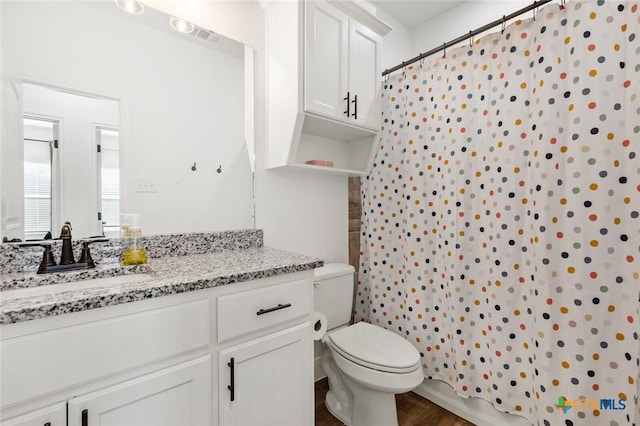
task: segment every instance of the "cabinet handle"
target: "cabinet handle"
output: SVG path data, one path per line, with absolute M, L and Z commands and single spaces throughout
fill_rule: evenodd
M 347 104 L 347 110 L 343 112 L 347 117 L 348 119 L 350 116 L 350 92 L 347 92 L 347 97 L 346 97 L 342 100 L 345 100 Z
M 81 426 L 88 426 L 88 411 L 89 410 L 85 409 L 82 411 L 81 418 Z
M 227 387 L 230 392 L 230 401 L 234 402 L 235 398 L 235 380 L 234 376 L 235 376 L 234 371 L 235 361 L 233 356 L 227 364 L 230 368 L 230 383 Z
M 277 306 L 266 309 L 261 309 L 257 311 L 256 315 L 261 315 L 265 314 L 279 310 L 291 307 L 292 306 L 291 302 L 286 304 L 278 304 Z
M 354 111 L 352 115 L 355 121 L 356 119 L 357 121 L 357 95 L 354 95 L 354 100 L 352 101 L 354 104 Z

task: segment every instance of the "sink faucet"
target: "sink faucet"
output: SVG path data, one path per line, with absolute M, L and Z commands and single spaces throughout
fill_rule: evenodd
M 60 237 L 62 241 L 62 248 L 60 261 L 60 265 L 74 264 L 75 262 L 72 245 L 71 226 L 70 222 L 67 221 L 62 227 Z
M 75 261 L 73 251 L 70 222 L 65 222 L 61 229 L 60 240 L 62 240 L 62 249 L 60 258 L 60 262 L 57 266 L 51 251 L 53 243 L 51 240 L 40 240 L 28 241 L 19 245 L 22 247 L 27 247 L 40 246 L 44 248 L 43 258 L 37 272 L 39 274 L 53 273 L 84 269 L 96 268 L 96 265 L 90 254 L 89 245 L 96 242 L 108 242 L 109 240 L 104 237 L 94 237 L 81 239 L 82 245 L 82 250 L 80 258 L 78 262 Z

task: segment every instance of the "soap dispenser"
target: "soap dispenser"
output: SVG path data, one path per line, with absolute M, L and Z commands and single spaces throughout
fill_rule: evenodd
M 142 232 L 138 223 L 139 215 L 135 214 L 122 215 L 127 218 L 128 223 L 122 223 L 123 237 L 125 246 L 124 253 L 123 262 L 124 266 L 143 264 L 147 263 L 146 249 L 141 245 Z

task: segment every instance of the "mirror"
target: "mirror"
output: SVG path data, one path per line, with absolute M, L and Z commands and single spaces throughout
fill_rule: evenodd
M 169 16 L 148 7 L 139 15 L 126 14 L 113 1 L 71 2 L 32 1 L 28 2 L 0 2 L 2 70 L 2 116 L 5 129 L 2 133 L 0 236 L 9 238 L 40 238 L 37 233 L 25 233 L 26 213 L 32 205 L 50 203 L 51 211 L 42 214 L 40 219 L 50 217 L 52 237 L 57 237 L 64 221 L 71 221 L 75 238 L 105 233 L 117 234 L 118 213 L 138 213 L 144 235 L 253 228 L 253 142 L 249 137 L 252 133 L 252 49 L 207 29 L 196 27 L 191 34 L 181 34 L 171 29 Z M 48 158 L 51 178 L 49 199 L 58 201 L 37 201 L 25 174 L 44 158 Z M 111 104 L 109 116 L 90 116 L 87 104 Z M 89 115 L 80 125 L 83 134 L 76 138 L 71 119 L 81 115 Z M 59 142 L 41 143 L 40 148 L 25 145 L 25 138 Z M 78 114 L 59 109 L 66 103 L 74 104 Z M 98 157 L 97 144 L 105 148 Z

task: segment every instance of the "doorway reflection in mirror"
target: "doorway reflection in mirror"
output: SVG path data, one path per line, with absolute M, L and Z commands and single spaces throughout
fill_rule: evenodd
M 41 239 L 48 232 L 59 229 L 65 220 L 71 220 L 79 235 L 88 236 L 102 235 L 119 236 L 119 208 L 120 197 L 118 117 L 119 110 L 117 101 L 34 84 L 25 83 L 23 87 L 24 105 L 24 227 L 25 239 Z

